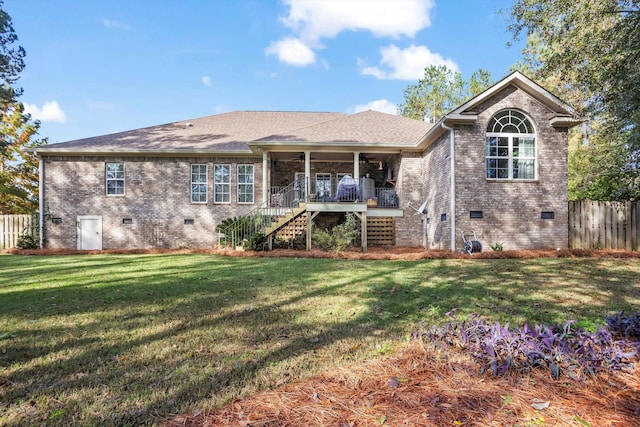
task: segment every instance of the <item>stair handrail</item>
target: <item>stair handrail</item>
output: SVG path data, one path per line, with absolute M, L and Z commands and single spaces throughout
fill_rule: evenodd
M 275 223 L 281 217 L 290 212 L 292 208 L 298 206 L 300 192 L 299 183 L 294 182 L 274 194 L 269 193 L 267 199 L 253 209 L 248 213 L 238 217 L 234 224 L 230 225 L 226 232 L 218 232 L 218 246 L 220 246 L 224 233 L 224 238 L 227 244 L 231 244 L 234 248 L 240 246 L 250 236 L 257 233 L 264 233 L 267 227 Z M 272 200 L 281 200 L 277 203 L 277 206 L 273 206 Z

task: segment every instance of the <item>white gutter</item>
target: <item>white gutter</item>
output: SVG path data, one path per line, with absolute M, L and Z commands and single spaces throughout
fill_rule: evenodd
M 449 131 L 450 149 L 450 164 L 451 174 L 450 181 L 450 189 L 451 193 L 450 198 L 451 232 L 451 251 L 455 253 L 456 233 L 456 219 L 455 214 L 456 214 L 455 191 L 455 154 L 454 147 L 455 143 L 454 136 L 454 129 L 445 125 L 444 120 L 440 123 L 442 128 Z
M 44 223 L 44 177 L 44 162 L 42 156 L 39 159 L 39 225 L 39 245 L 40 249 L 44 249 L 44 237 L 43 233 Z

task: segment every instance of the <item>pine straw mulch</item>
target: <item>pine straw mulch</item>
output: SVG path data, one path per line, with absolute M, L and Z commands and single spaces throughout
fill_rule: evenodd
M 489 374 L 481 375 L 469 356 L 459 353 L 444 354 L 440 351 L 428 350 L 420 341 L 415 341 L 394 357 L 378 359 L 341 368 L 284 386 L 278 389 L 256 393 L 212 412 L 201 412 L 195 408 L 191 413 L 174 417 L 164 422 L 167 427 L 190 426 L 232 426 L 255 427 L 278 426 L 330 426 L 343 427 L 366 426 L 567 426 L 629 427 L 640 425 L 640 369 L 636 366 L 633 371 L 604 374 L 580 383 L 567 380 L 553 380 L 549 371 L 538 370 L 526 375 L 510 374 L 505 377 L 495 377 Z M 543 402 L 548 405 L 547 409 L 536 409 L 531 405 Z
M 35 249 L 23 250 L 15 248 L 0 251 L 0 253 L 19 255 L 84 255 L 107 254 L 214 254 L 237 257 L 289 258 L 318 258 L 374 260 L 410 260 L 433 259 L 522 259 L 545 258 L 581 258 L 585 257 L 602 258 L 640 258 L 640 252 L 636 252 L 617 250 L 559 249 L 508 250 L 502 251 L 487 251 L 471 255 L 443 250 L 426 250 L 421 247 L 370 247 L 366 253 L 356 249 L 340 253 L 328 252 L 315 249 L 310 251 L 289 249 L 278 249 L 271 251 L 238 251 L 230 249 L 109 249 L 97 251 L 83 251 L 64 249 Z

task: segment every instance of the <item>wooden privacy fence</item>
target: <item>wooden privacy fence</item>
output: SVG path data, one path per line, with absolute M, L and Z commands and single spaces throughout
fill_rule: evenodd
M 38 225 L 36 224 L 32 224 L 32 216 L 27 214 L 28 215 L 0 215 L 0 249 L 6 249 L 16 247 L 19 236 L 23 234 L 25 231 L 29 231 L 31 227 Z
M 611 202 L 583 200 L 581 201 L 569 201 L 569 247 L 575 249 L 616 249 L 634 251 L 640 251 L 640 201 L 634 202 Z

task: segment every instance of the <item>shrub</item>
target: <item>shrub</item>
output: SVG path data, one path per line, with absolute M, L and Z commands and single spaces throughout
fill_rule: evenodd
M 572 329 L 573 320 L 561 326 L 536 325 L 532 328 L 525 324 L 522 328 L 510 329 L 508 323 L 503 326 L 499 323 L 489 324 L 475 316 L 469 321 L 448 323 L 439 328 L 433 327 L 417 334 L 428 342 L 461 348 L 469 352 L 480 367 L 481 372 L 489 371 L 496 375 L 503 375 L 513 370 L 523 373 L 535 368 L 548 368 L 555 379 L 559 378 L 563 373 L 572 379 L 580 379 L 587 375 L 593 376 L 599 372 L 607 370 L 617 370 L 629 367 L 632 359 L 637 357 L 640 346 L 639 332 L 640 320 L 640 312 L 627 317 L 621 313 L 606 320 L 607 325 L 599 328 L 591 333 L 581 329 Z
M 244 242 L 244 246 L 246 250 L 262 251 L 266 249 L 267 243 L 267 239 L 264 233 L 254 233 L 247 238 Z
M 302 234 L 293 238 L 287 238 L 287 239 L 277 236 L 275 238 L 273 243 L 273 247 L 277 249 L 293 249 L 302 250 L 306 249 L 306 235 Z
M 27 233 L 24 233 L 18 237 L 16 245 L 18 249 L 38 249 L 40 245 L 39 236 Z
M 338 252 L 343 251 L 353 246 L 357 241 L 360 236 L 360 231 L 355 216 L 351 213 L 347 213 L 344 223 L 339 224 L 329 231 L 320 229 L 314 229 L 312 236 L 312 240 L 315 246 L 322 250 Z
M 335 250 L 336 244 L 336 240 L 334 234 L 329 231 L 321 229 L 314 229 L 312 235 L 312 241 L 315 246 L 322 250 L 327 251 L 331 251 Z
M 494 251 L 503 251 L 503 243 L 499 242 L 497 242 L 493 245 L 490 245 L 490 248 Z

